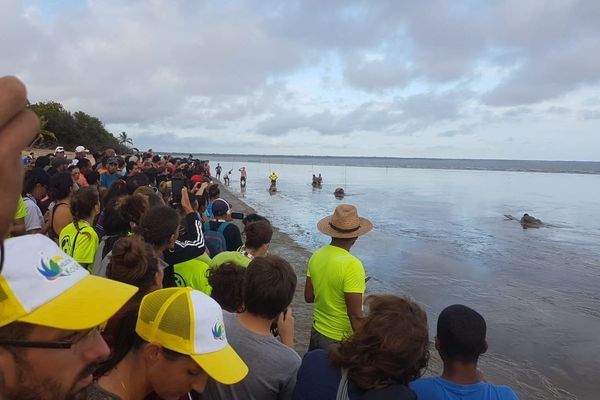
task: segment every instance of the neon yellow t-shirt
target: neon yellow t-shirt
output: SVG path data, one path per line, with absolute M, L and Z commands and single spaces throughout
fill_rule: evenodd
M 211 268 L 215 268 L 227 263 L 231 262 L 235 264 L 243 267 L 247 267 L 252 260 L 246 256 L 238 251 L 226 251 L 218 254 L 211 260 L 210 265 Z
M 315 252 L 309 260 L 307 275 L 311 280 L 314 290 L 315 299 L 314 304 L 314 327 L 321 334 L 335 340 L 340 341 L 353 333 L 347 310 L 344 293 L 364 293 L 366 288 L 364 268 L 360 260 L 344 249 L 330 245 L 326 245 Z
M 207 273 L 209 265 L 198 257 L 198 258 L 191 259 L 174 265 L 175 282 L 178 287 L 190 287 L 196 290 L 198 290 L 208 295 L 213 291 L 208 282 Z
M 97 234 L 93 228 L 85 221 L 78 221 L 79 231 L 77 229 L 74 222 L 71 223 L 63 228 L 60 233 L 59 240 L 59 244 L 62 250 L 69 255 L 71 255 L 79 264 L 89 264 L 91 268 L 94 261 L 95 254 L 99 244 L 99 239 Z
M 27 210 L 24 201 L 22 197 L 19 197 L 18 202 L 17 209 L 14 220 L 25 218 L 27 215 Z

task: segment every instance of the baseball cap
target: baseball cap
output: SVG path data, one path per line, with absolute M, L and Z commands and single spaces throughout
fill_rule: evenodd
M 244 362 L 227 342 L 222 311 L 217 302 L 202 292 L 186 287 L 161 289 L 148 294 L 142 299 L 136 324 L 136 333 L 143 339 L 149 342 L 158 344 L 177 353 L 188 355 L 212 378 L 221 384 L 233 384 L 242 380 L 248 374 L 248 368 Z
M 79 153 L 82 152 L 89 152 L 89 150 L 88 150 L 83 146 L 78 146 L 75 148 L 75 152 Z
M 220 216 L 225 215 L 231 213 L 231 208 L 228 202 L 221 198 L 217 198 L 219 199 L 214 200 L 212 204 L 212 212 L 214 216 Z
M 112 157 L 107 159 L 107 164 L 118 164 L 118 160 L 116 158 Z
M 65 147 L 59 146 L 55 148 L 54 154 L 61 152 L 64 152 L 65 151 L 64 148 Z
M 5 240 L 5 257 L 4 268 L 0 277 L 0 327 L 16 321 L 66 330 L 84 330 L 103 324 L 111 317 L 138 291 L 137 287 L 91 275 L 72 258 L 66 254 L 50 239 L 40 234 L 35 234 Z

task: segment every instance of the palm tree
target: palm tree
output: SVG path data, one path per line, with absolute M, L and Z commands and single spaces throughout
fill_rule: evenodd
M 127 133 L 123 131 L 119 136 L 118 138 L 118 142 L 122 145 L 126 145 L 125 146 L 129 145 L 133 145 L 133 140 L 129 137 L 128 137 Z
M 44 116 L 40 116 L 40 130 L 37 137 L 35 139 L 31 144 L 30 147 L 34 147 L 39 144 L 50 141 L 57 142 L 57 137 L 53 132 L 46 130 L 46 128 L 48 121 Z

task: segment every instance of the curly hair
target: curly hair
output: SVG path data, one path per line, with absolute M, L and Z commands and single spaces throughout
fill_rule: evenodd
M 355 385 L 364 390 L 379 389 L 395 384 L 401 384 L 405 385 L 421 376 L 429 361 L 429 343 L 427 319 L 426 314 L 419 305 L 407 298 L 390 295 L 368 296 L 367 301 L 370 311 L 354 334 L 337 346 L 332 346 L 329 351 L 329 358 L 332 364 L 347 369 L 349 378 Z
M 211 296 L 224 310 L 235 313 L 243 309 L 243 287 L 246 268 L 230 262 L 222 265 L 216 268 L 212 268 L 207 271 L 208 282 L 212 288 Z

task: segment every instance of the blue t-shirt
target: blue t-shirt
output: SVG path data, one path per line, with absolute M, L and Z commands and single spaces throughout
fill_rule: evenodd
M 330 400 L 336 398 L 338 388 L 341 378 L 341 368 L 331 365 L 328 359 L 327 351 L 319 349 L 305 354 L 297 376 L 297 380 L 293 395 L 293 400 Z M 389 386 L 383 389 L 364 391 L 354 386 L 349 382 L 349 396 L 351 400 L 417 400 L 416 396 L 407 386 L 401 385 L 395 385 Z
M 121 177 L 118 172 L 115 172 L 115 174 L 111 175 L 107 172 L 100 174 L 100 187 L 104 187 L 108 188 L 111 184 L 119 179 L 121 179 Z
M 410 388 L 416 393 L 419 400 L 519 400 L 510 387 L 490 384 L 486 382 L 481 382 L 474 384 L 463 385 L 454 383 L 440 377 L 430 377 L 428 378 L 422 378 L 410 383 Z

